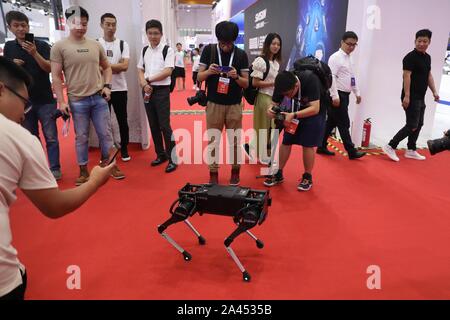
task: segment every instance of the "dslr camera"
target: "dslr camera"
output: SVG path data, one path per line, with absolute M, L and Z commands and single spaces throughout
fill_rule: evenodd
M 53 120 L 57 120 L 58 118 L 62 117 L 64 121 L 68 121 L 66 120 L 70 119 L 70 115 L 68 115 L 62 112 L 62 111 L 58 109 L 54 111 L 51 117 Z
M 430 140 L 427 142 L 431 155 L 434 155 L 438 153 L 442 152 L 446 150 L 450 150 L 450 130 L 448 130 L 445 134 L 443 138 L 434 140 Z
M 284 111 L 278 106 L 275 106 L 271 109 L 274 114 L 275 114 L 274 119 L 276 127 L 276 129 L 280 129 L 280 130 L 284 128 L 284 122 L 286 119 L 285 115 L 281 113 Z
M 207 105 L 207 96 L 205 91 L 203 90 L 201 90 L 197 92 L 195 96 L 187 98 L 187 101 L 190 106 L 193 106 L 194 104 L 198 104 L 201 106 L 206 107 Z

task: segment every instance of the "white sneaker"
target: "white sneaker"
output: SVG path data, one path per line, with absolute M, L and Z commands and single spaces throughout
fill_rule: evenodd
M 399 162 L 400 160 L 397 155 L 394 149 L 389 145 L 386 145 L 382 147 L 383 152 L 392 160 L 396 162 Z
M 407 158 L 417 160 L 423 161 L 426 160 L 426 157 L 421 155 L 415 150 L 407 150 L 405 153 L 405 158 Z

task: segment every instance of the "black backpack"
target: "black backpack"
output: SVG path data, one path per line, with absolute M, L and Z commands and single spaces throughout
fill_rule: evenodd
M 254 105 L 257 96 L 259 91 L 259 88 L 255 88 L 253 85 L 253 77 L 251 77 L 251 73 L 253 72 L 253 69 L 251 65 L 249 72 L 249 84 L 248 88 L 244 89 L 243 93 L 244 97 L 250 105 Z M 266 64 L 266 72 L 264 73 L 262 81 L 264 81 L 267 77 L 270 71 L 270 64 L 269 60 L 264 57 L 262 57 L 264 60 Z
M 294 63 L 294 70 L 297 72 L 306 71 L 308 70 L 313 72 L 317 75 L 321 82 L 324 90 L 326 91 L 330 89 L 333 81 L 332 77 L 332 73 L 330 67 L 326 63 L 321 61 L 315 57 L 311 55 L 307 56 L 298 60 Z
M 172 72 L 171 78 L 170 89 L 171 94 L 175 88 L 176 80 L 174 77 L 174 72 Z M 169 46 L 165 45 L 162 53 L 164 61 L 165 61 L 168 53 Z M 143 56 L 143 67 L 145 71 L 145 56 L 147 49 L 148 51 L 149 46 L 147 46 L 143 48 L 142 58 Z

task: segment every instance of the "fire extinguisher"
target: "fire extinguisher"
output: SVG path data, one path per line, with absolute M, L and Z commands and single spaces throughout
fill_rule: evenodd
M 362 147 L 368 148 L 370 143 L 371 128 L 372 126 L 371 119 L 369 118 L 364 121 L 363 131 L 362 142 Z

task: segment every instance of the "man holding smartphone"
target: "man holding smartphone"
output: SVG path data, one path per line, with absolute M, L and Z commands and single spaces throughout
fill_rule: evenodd
M 56 120 L 53 116 L 57 107 L 53 94 L 49 77 L 51 70 L 49 58 L 50 58 L 50 47 L 47 43 L 38 40 L 34 40 L 34 35 L 29 33 L 29 18 L 24 14 L 17 11 L 11 11 L 6 14 L 6 18 L 9 29 L 15 36 L 16 40 L 10 41 L 5 44 L 4 53 L 5 58 L 12 61 L 26 70 L 31 76 L 33 80 L 33 84 L 30 90 L 30 100 L 33 107 L 26 115 L 23 125 L 27 129 L 35 136 L 39 139 L 39 122 L 40 122 L 46 143 L 49 166 L 52 173 L 56 180 L 61 179 L 60 153 L 57 129 Z
M 90 15 L 83 7 L 75 6 L 66 10 L 65 14 L 70 32 L 69 37 L 55 43 L 51 51 L 51 66 L 53 82 L 58 101 L 59 107 L 66 114 L 72 113 L 76 135 L 76 150 L 78 163 L 80 167 L 80 174 L 75 185 L 81 185 L 89 181 L 88 162 L 88 155 L 90 123 L 92 121 L 98 137 L 101 151 L 101 160 L 102 166 L 107 165 L 109 157 L 109 152 L 113 144 L 110 113 L 108 103 L 111 97 L 111 88 L 112 70 L 104 50 L 98 41 L 85 38 Z M 125 175 L 115 166 L 111 176 L 117 180 L 124 179 Z M 66 81 L 69 103 L 66 102 L 62 86 L 62 74 L 63 70 Z
M 238 26 L 232 22 L 224 21 L 216 25 L 215 33 L 218 40 L 218 44 L 212 44 L 204 48 L 200 61 L 200 67 L 198 77 L 198 81 L 202 82 L 206 81 L 208 92 L 206 112 L 206 119 L 209 136 L 209 152 L 210 158 L 208 161 L 210 172 L 210 183 L 214 184 L 218 184 L 219 179 L 218 174 L 219 166 L 218 161 L 219 157 L 220 135 L 217 140 L 213 133 L 214 130 L 222 131 L 225 126 L 226 131 L 231 130 L 237 131 L 242 129 L 242 114 L 243 106 L 242 101 L 243 89 L 248 87 L 248 79 L 249 67 L 248 58 L 246 52 L 236 47 L 234 44 L 238 36 L 239 30 Z M 240 185 L 240 164 L 238 150 L 240 143 L 235 137 L 233 141 L 229 141 L 231 149 L 233 148 L 234 157 L 232 160 L 232 169 L 230 185 L 235 186 Z
M 59 219 L 74 211 L 82 205 L 106 183 L 113 169 L 113 164 L 104 168 L 96 167 L 92 170 L 91 179 L 81 187 L 63 191 L 59 189 L 55 180 L 47 166 L 47 162 L 41 145 L 37 139 L 18 124 L 23 121 L 30 106 L 29 96 L 27 88 L 31 81 L 28 74 L 24 70 L 5 58 L 0 57 L 0 166 L 1 170 L 0 179 L 0 301 L 23 300 L 25 295 L 27 284 L 27 271 L 18 258 L 18 252 L 13 246 L 10 222 L 10 209 L 17 198 L 17 189 L 21 189 L 25 195 L 42 214 L 51 219 Z

